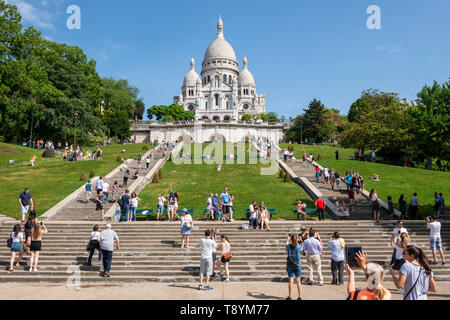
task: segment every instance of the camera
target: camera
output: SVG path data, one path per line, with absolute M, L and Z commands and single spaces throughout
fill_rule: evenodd
M 293 236 L 293 233 L 289 233 L 288 236 L 291 237 Z

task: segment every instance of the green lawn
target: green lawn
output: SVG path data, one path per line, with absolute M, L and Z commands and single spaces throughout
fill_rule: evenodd
M 179 209 L 186 208 L 194 210 L 194 218 L 199 218 L 203 215 L 203 211 L 206 207 L 206 201 L 210 193 L 216 193 L 221 194 L 226 186 L 235 197 L 234 206 L 235 210 L 234 219 L 246 219 L 244 212 L 253 200 L 259 202 L 264 201 L 267 207 L 277 209 L 275 218 L 296 219 L 296 215 L 291 210 L 296 207 L 296 201 L 301 200 L 307 203 L 309 208 L 313 207 L 312 202 L 299 186 L 292 182 L 286 183 L 276 175 L 263 177 L 260 173 L 261 165 L 239 164 L 222 165 L 222 171 L 218 172 L 216 166 L 204 164 L 200 165 L 188 164 L 177 165 L 172 162 L 167 162 L 163 169 L 163 179 L 157 184 L 153 183 L 147 186 L 139 195 L 142 200 L 138 207 L 142 209 L 156 209 L 157 197 L 163 192 L 167 198 L 170 187 L 177 192 L 180 200 Z
M 398 200 L 401 194 L 405 194 L 405 198 L 408 203 L 414 192 L 417 192 L 421 208 L 419 210 L 423 217 L 434 214 L 433 203 L 434 205 L 434 191 L 442 192 L 445 198 L 450 199 L 450 174 L 446 172 L 431 171 L 423 169 L 409 168 L 384 164 L 366 162 L 350 160 L 335 160 L 335 152 L 337 148 L 322 146 L 307 146 L 294 145 L 295 153 L 296 158 L 301 158 L 304 149 L 307 153 L 312 152 L 316 159 L 319 152 L 324 156 L 319 163 L 328 167 L 337 170 L 343 175 L 347 169 L 354 171 L 358 171 L 365 181 L 365 187 L 369 192 L 371 188 L 375 188 L 380 199 L 387 202 L 387 196 L 392 196 L 398 210 Z M 354 150 L 339 148 L 340 159 L 347 158 L 353 156 Z M 370 180 L 373 174 L 379 175 L 381 181 L 377 182 Z M 279 147 L 286 148 L 288 144 L 283 144 Z
M 85 183 L 80 180 L 80 174 L 84 171 L 88 177 L 91 169 L 96 176 L 108 174 L 112 170 L 117 167 L 120 163 L 116 161 L 117 156 L 121 154 L 122 149 L 125 149 L 127 154 L 136 158 L 138 154 L 144 154 L 143 148 L 143 144 L 129 144 L 127 145 L 114 145 L 102 147 L 103 153 L 103 161 L 82 161 L 72 162 L 57 160 L 50 166 L 46 165 L 42 165 L 40 157 L 41 151 L 35 154 L 38 158 L 35 168 L 31 166 L 5 169 L 4 166 L 0 171 L 0 192 L 5 200 L 0 203 L 0 213 L 8 215 L 15 218 L 19 218 L 19 214 L 20 208 L 18 202 L 19 195 L 27 186 L 31 193 L 37 204 L 38 211 L 38 215 L 42 214 L 67 196 Z M 33 150 L 12 145 L 1 144 L 2 147 L 8 147 L 0 149 L 0 159 L 18 159 L 29 160 L 33 154 Z M 13 153 L 15 149 L 17 153 Z

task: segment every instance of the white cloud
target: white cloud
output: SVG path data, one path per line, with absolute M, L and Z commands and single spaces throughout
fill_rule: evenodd
M 52 21 L 53 19 L 52 15 L 46 10 L 40 10 L 31 4 L 23 0 L 6 0 L 7 3 L 17 6 L 18 10 L 21 15 L 24 22 L 31 24 L 37 27 L 54 31 L 55 27 Z M 48 5 L 48 1 L 43 1 L 41 4 L 45 6 Z
M 400 43 L 396 43 L 398 44 L 391 44 L 393 45 L 385 44 L 381 45 L 376 48 L 377 51 L 389 52 L 390 53 L 395 53 L 403 51 L 402 48 L 402 44 Z

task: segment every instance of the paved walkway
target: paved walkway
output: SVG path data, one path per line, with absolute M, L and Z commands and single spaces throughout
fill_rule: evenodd
M 213 291 L 201 291 L 197 290 L 198 283 L 179 283 L 175 284 L 165 283 L 152 283 L 117 285 L 99 285 L 83 286 L 79 289 L 69 287 L 62 285 L 0 284 L 0 300 L 118 300 L 237 300 L 284 300 L 287 296 L 287 283 L 272 283 L 268 282 L 254 283 L 222 283 L 212 283 Z M 303 300 L 345 300 L 347 296 L 346 284 L 342 286 L 325 285 L 324 287 L 303 285 Z M 450 300 L 450 282 L 437 282 L 438 293 L 429 295 L 429 300 Z M 385 285 L 391 292 L 394 300 L 402 300 L 402 298 L 388 276 Z M 356 288 L 364 288 L 365 283 L 357 283 Z M 296 286 L 293 297 L 296 298 Z

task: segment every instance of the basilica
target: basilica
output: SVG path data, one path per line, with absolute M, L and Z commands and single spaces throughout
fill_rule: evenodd
M 239 72 L 239 65 L 233 48 L 224 38 L 224 29 L 222 20 L 220 17 L 217 26 L 217 37 L 210 45 L 206 51 L 202 64 L 202 68 L 200 77 L 195 70 L 195 61 L 193 57 L 190 62 L 190 70 L 185 77 L 180 95 L 174 97 L 174 103 L 184 106 L 185 110 L 192 111 L 195 115 L 197 120 L 207 120 L 220 121 L 241 120 L 243 114 L 260 114 L 266 112 L 265 94 L 257 94 L 254 78 L 248 68 L 248 60 L 244 56 L 242 70 Z

